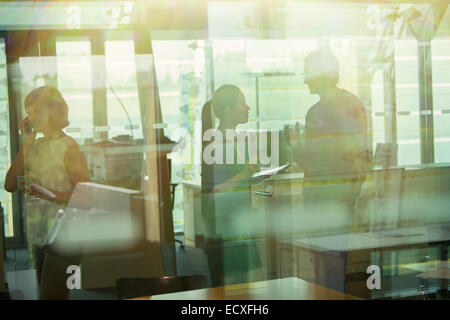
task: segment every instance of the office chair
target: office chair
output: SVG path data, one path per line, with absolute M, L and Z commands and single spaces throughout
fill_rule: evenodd
M 205 288 L 207 285 L 206 277 L 202 275 L 190 275 L 188 276 L 173 276 L 165 277 L 143 278 L 121 278 L 116 281 L 116 290 L 118 299 L 128 299 L 146 296 L 192 290 Z

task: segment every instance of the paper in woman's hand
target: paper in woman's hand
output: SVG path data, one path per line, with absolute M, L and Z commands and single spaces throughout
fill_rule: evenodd
M 31 183 L 31 188 L 36 192 L 46 196 L 52 199 L 55 199 L 56 197 L 56 195 L 52 192 L 45 188 L 34 183 Z

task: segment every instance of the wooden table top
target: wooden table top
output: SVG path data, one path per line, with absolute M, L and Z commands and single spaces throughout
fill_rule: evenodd
M 330 289 L 295 277 L 232 285 L 228 285 L 221 287 L 210 288 L 180 292 L 138 298 L 134 300 L 359 300 L 359 298 Z

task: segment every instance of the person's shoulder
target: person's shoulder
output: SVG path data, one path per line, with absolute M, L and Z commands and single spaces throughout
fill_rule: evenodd
M 68 136 L 67 136 L 63 138 L 64 143 L 66 147 L 65 156 L 65 160 L 79 161 L 80 159 L 85 157 L 84 154 L 80 148 L 79 144 L 72 137 Z
M 341 89 L 341 96 L 344 101 L 344 103 L 342 103 L 342 106 L 345 106 L 346 114 L 356 119 L 362 119 L 367 116 L 366 115 L 366 109 L 363 104 L 361 100 L 354 94 L 344 89 Z
M 349 103 L 351 106 L 355 106 L 364 108 L 364 106 L 362 102 L 359 97 L 355 94 L 351 92 L 344 89 L 340 89 L 340 94 L 342 99 L 346 99 L 344 100 Z
M 306 117 L 306 118 L 310 117 L 310 116 L 319 111 L 320 105 L 320 101 L 315 103 L 307 110 Z
M 77 141 L 71 137 L 67 135 L 66 136 L 62 138 L 62 141 L 67 148 L 73 150 L 79 150 L 79 145 Z

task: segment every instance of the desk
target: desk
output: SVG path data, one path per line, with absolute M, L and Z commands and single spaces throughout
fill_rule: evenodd
M 402 249 L 413 249 L 422 247 L 441 246 L 448 246 L 450 242 L 450 228 L 446 225 L 428 225 L 430 226 L 413 227 L 398 229 L 389 231 L 348 233 L 331 235 L 316 236 L 279 240 L 281 250 L 297 256 L 291 258 L 299 264 L 307 259 L 301 258 L 307 254 L 311 254 L 315 266 L 314 275 L 315 282 L 321 283 L 321 271 L 323 261 L 334 261 L 335 265 L 341 265 L 345 268 L 345 254 L 350 252 L 357 257 L 353 262 L 347 261 L 347 274 L 356 271 L 365 274 L 366 269 L 369 265 L 373 264 L 386 267 L 382 260 L 381 252 L 386 251 L 392 251 Z M 399 262 L 391 257 L 390 264 L 396 266 Z M 397 276 L 399 271 L 397 271 L 391 276 Z M 304 277 L 299 271 L 297 276 Z M 345 275 L 345 269 L 341 272 Z M 298 270 L 302 270 L 299 265 Z M 446 257 L 440 257 L 446 260 Z M 360 270 L 352 270 L 357 268 Z
M 358 300 L 359 298 L 320 286 L 297 278 L 292 277 L 279 279 L 218 287 L 165 294 L 139 298 L 134 300 Z
M 303 186 L 305 181 L 303 173 L 284 173 L 264 180 L 252 186 L 252 206 L 258 214 L 266 227 L 265 238 L 265 251 L 261 255 L 269 278 L 274 279 L 282 277 L 297 276 L 310 281 L 315 279 L 314 265 L 317 260 L 310 256 L 311 251 L 326 253 L 332 251 L 335 257 L 340 245 L 344 246 L 340 253 L 351 251 L 347 271 L 355 277 L 367 276 L 366 269 L 369 264 L 375 263 L 381 250 L 393 250 L 405 248 L 410 240 L 409 247 L 424 250 L 431 244 L 439 245 L 450 239 L 450 232 L 429 230 L 422 231 L 412 230 L 410 237 L 375 234 L 365 234 L 363 230 L 367 228 L 370 216 L 364 207 L 357 210 L 349 222 L 344 215 L 336 213 L 333 207 L 326 208 L 321 215 L 307 212 L 303 206 Z M 400 191 L 390 194 L 396 203 L 395 207 L 388 206 L 385 213 L 388 222 L 395 221 L 403 226 L 434 223 L 448 219 L 450 175 L 450 166 L 445 165 L 426 165 L 406 167 L 403 176 L 403 186 Z M 184 183 L 185 193 L 185 235 L 191 246 L 197 246 L 202 233 L 199 221 L 201 210 L 201 189 L 198 180 L 191 183 Z M 357 231 L 350 234 L 351 248 L 347 247 L 347 236 L 327 236 L 302 239 L 298 238 L 283 240 L 286 235 L 293 237 L 297 235 L 316 235 L 328 232 L 348 232 L 348 230 Z M 381 170 L 374 170 L 368 173 L 362 194 L 369 195 L 373 187 L 374 175 Z M 385 179 L 396 185 L 395 180 L 388 174 Z M 398 261 L 398 256 L 394 254 L 390 258 Z M 299 262 L 303 262 L 302 269 L 298 268 Z M 373 252 L 374 259 L 367 258 Z M 392 269 L 393 276 L 398 270 Z M 385 222 L 386 227 L 392 225 Z M 443 240 L 440 244 L 439 237 Z M 423 259 L 428 254 L 423 254 Z
M 404 228 L 386 231 L 372 232 L 358 232 L 315 237 L 295 238 L 284 242 L 289 242 L 295 246 L 319 252 L 340 252 L 364 250 L 371 249 L 399 249 L 407 247 L 413 247 L 419 245 L 430 245 L 449 244 L 450 240 L 450 230 L 443 225 L 431 225 L 429 226 Z

